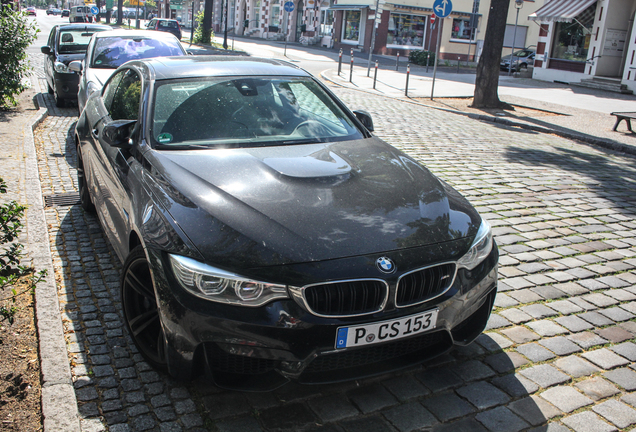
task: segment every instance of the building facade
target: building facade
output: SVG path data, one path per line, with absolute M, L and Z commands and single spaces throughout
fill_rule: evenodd
M 537 54 L 533 74 L 534 78 L 548 81 L 579 82 L 592 79 L 602 79 L 619 83 L 626 89 L 636 92 L 636 32 L 634 28 L 636 9 L 636 0 L 547 0 L 544 5 L 528 18 L 539 22 L 541 27 L 537 45 Z
M 453 10 L 447 18 L 432 20 L 434 0 L 291 0 L 294 6 L 291 12 L 285 10 L 285 0 L 215 0 L 213 7 L 213 30 L 218 33 L 224 29 L 226 18 L 228 30 L 238 35 L 260 38 L 291 41 L 337 49 L 373 52 L 378 54 L 407 56 L 413 50 L 435 50 L 438 36 L 440 40 L 440 58 L 449 60 L 476 61 L 483 43 L 490 4 L 490 0 L 453 0 Z M 508 15 L 506 33 L 502 55 L 510 54 L 513 48 L 518 49 L 536 46 L 541 26 L 527 17 L 543 5 L 544 0 L 530 1 L 520 1 L 515 8 L 515 0 L 510 0 L 511 4 Z M 204 0 L 175 0 L 159 0 L 157 4 L 162 16 L 180 17 L 190 23 L 193 13 L 204 9 Z M 400 1 L 393 4 L 387 1 Z M 376 2 L 379 7 L 376 15 Z

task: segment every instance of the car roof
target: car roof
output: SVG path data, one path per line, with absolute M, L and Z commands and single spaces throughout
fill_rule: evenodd
M 184 78 L 236 76 L 287 76 L 310 77 L 308 73 L 302 69 L 290 63 L 280 60 L 259 58 L 243 56 L 229 56 L 203 55 L 197 56 L 160 57 L 129 62 L 128 65 L 134 65 L 147 71 L 150 78 L 156 80 Z
M 174 38 L 176 39 L 176 37 L 170 33 L 162 32 L 157 32 L 151 33 L 146 30 L 136 30 L 119 29 L 108 32 L 107 34 L 95 34 L 94 37 L 129 37 L 137 37 L 150 39 L 165 38 L 169 39 Z

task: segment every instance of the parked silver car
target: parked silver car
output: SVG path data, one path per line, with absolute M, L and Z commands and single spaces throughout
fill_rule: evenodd
M 88 46 L 84 60 L 71 62 L 68 68 L 81 74 L 78 95 L 78 106 L 81 113 L 90 94 L 101 89 L 103 85 L 117 68 L 128 61 L 155 57 L 187 55 L 187 53 L 175 36 L 169 33 L 157 32 L 150 33 L 144 30 L 117 30 L 108 32 L 108 36 L 102 37 L 98 34 L 94 35 Z
M 511 57 L 515 57 L 514 58 L 512 66 L 512 71 L 518 71 L 521 69 L 526 69 L 529 65 L 533 67 L 535 56 L 535 51 L 530 49 L 524 49 L 516 52 L 511 55 L 504 56 L 501 60 L 500 65 L 500 69 L 507 71 L 510 67 Z

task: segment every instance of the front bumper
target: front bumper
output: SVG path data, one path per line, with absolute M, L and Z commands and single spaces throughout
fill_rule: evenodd
M 74 100 L 77 99 L 78 92 L 79 86 L 79 75 L 75 73 L 58 73 L 56 72 L 54 76 L 55 82 L 55 89 L 58 97 L 64 99 L 70 99 Z
M 271 390 L 291 380 L 306 384 L 322 384 L 362 378 L 415 365 L 446 352 L 456 345 L 468 345 L 484 330 L 496 296 L 498 251 L 495 246 L 489 257 L 472 271 L 460 269 L 450 289 L 441 296 L 422 304 L 405 308 L 388 310 L 360 317 L 336 318 L 323 318 L 308 313 L 293 300 L 275 301 L 259 308 L 237 307 L 196 299 L 179 287 L 170 274 L 165 255 L 159 251 L 148 250 L 160 306 L 161 317 L 167 341 L 168 368 L 171 375 L 181 379 L 189 379 L 203 371 L 221 387 L 246 390 Z M 335 349 L 336 331 L 339 326 L 350 326 L 394 319 L 434 309 L 439 309 L 436 329 L 415 336 L 356 348 Z

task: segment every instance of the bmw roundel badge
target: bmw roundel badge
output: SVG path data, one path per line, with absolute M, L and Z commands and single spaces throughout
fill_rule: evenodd
M 376 260 L 376 265 L 381 272 L 389 274 L 389 273 L 393 273 L 396 269 L 395 265 L 391 259 L 387 257 L 381 257 Z

